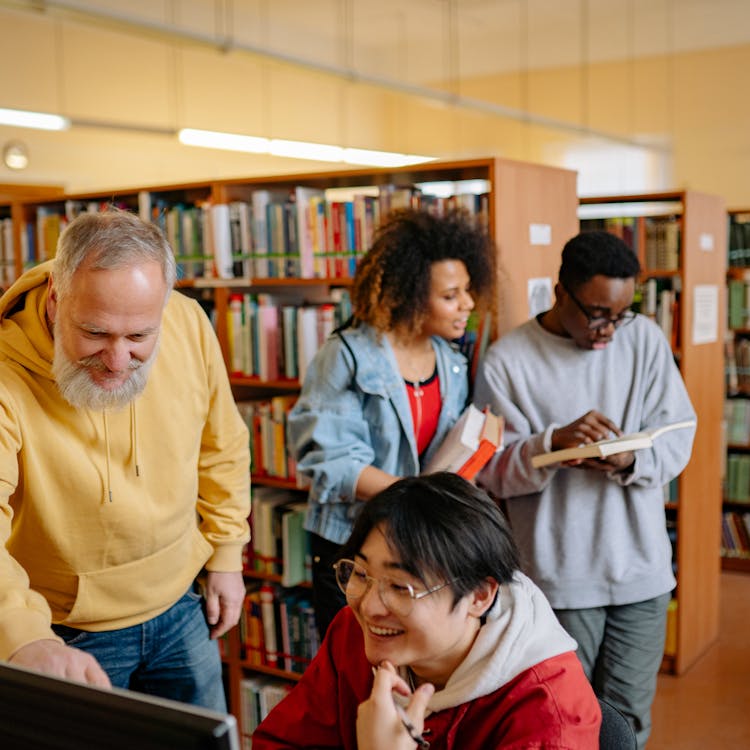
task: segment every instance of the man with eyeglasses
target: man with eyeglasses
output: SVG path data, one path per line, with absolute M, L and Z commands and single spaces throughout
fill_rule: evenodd
M 601 709 L 575 654 L 575 641 L 564 631 L 538 587 L 520 571 L 518 551 L 504 515 L 483 490 L 451 472 L 399 479 L 364 504 L 334 566 L 336 581 L 347 602 L 330 624 L 317 654 L 291 693 L 272 710 L 252 735 L 252 750 L 416 750 L 491 750 L 499 748 L 552 748 L 559 750 L 598 750 Z
M 480 364 L 473 402 L 505 417 L 505 448 L 480 474 L 477 481 L 497 498 L 503 498 L 521 552 L 525 570 L 546 594 L 562 624 L 578 642 L 578 654 L 596 693 L 626 713 L 636 732 L 639 748 L 644 746 L 651 727 L 650 711 L 663 652 L 667 605 L 675 585 L 664 511 L 664 487 L 686 467 L 692 448 L 693 430 L 678 430 L 659 438 L 653 448 L 596 459 L 578 460 L 536 469 L 530 463 L 536 454 L 695 418 L 695 414 L 665 335 L 654 322 L 630 310 L 640 267 L 635 255 L 621 239 L 604 232 L 584 232 L 569 240 L 564 246 L 553 308 L 526 322 L 493 344 Z

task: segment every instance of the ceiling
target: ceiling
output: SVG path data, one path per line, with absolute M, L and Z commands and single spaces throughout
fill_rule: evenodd
M 226 52 L 246 50 L 357 79 L 411 86 L 439 85 L 460 94 L 461 79 L 511 72 L 662 55 L 750 43 L 750 3 L 743 0 L 376 0 L 140 0 L 19 0 L 0 0 L 2 6 L 127 28 L 138 34 L 164 34 L 184 43 L 208 44 Z

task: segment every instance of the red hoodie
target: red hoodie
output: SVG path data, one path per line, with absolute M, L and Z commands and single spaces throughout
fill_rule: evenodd
M 521 750 L 544 748 L 559 750 L 597 750 L 601 716 L 597 700 L 573 651 L 567 651 L 537 663 L 486 695 L 430 714 L 425 721 L 425 737 L 430 741 L 432 750 Z M 372 668 L 365 658 L 362 631 L 351 610 L 346 606 L 331 623 L 320 650 L 298 684 L 258 727 L 252 738 L 253 750 L 277 750 L 295 748 L 334 748 L 338 750 L 356 750 L 356 718 L 358 705 L 369 697 L 373 680 Z

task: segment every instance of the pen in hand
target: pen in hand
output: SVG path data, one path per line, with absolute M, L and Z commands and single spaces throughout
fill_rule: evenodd
M 417 743 L 418 747 L 426 749 L 430 747 L 430 742 L 426 740 L 422 734 L 418 732 L 410 720 L 404 708 L 396 701 L 394 696 L 394 705 L 404 727 L 411 738 L 413 740 Z
M 405 729 L 413 741 L 417 743 L 418 747 L 427 750 L 430 746 L 430 742 L 426 740 L 422 734 L 417 731 L 406 712 L 403 706 L 397 701 L 396 696 L 392 694 L 393 704 Z M 372 667 L 373 675 L 377 674 L 378 667 Z

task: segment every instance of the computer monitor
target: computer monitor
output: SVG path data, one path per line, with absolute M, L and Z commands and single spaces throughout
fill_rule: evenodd
M 240 750 L 235 717 L 173 701 L 118 689 L 102 689 L 52 677 L 6 664 L 0 664 L 0 746 L 5 750 Z

